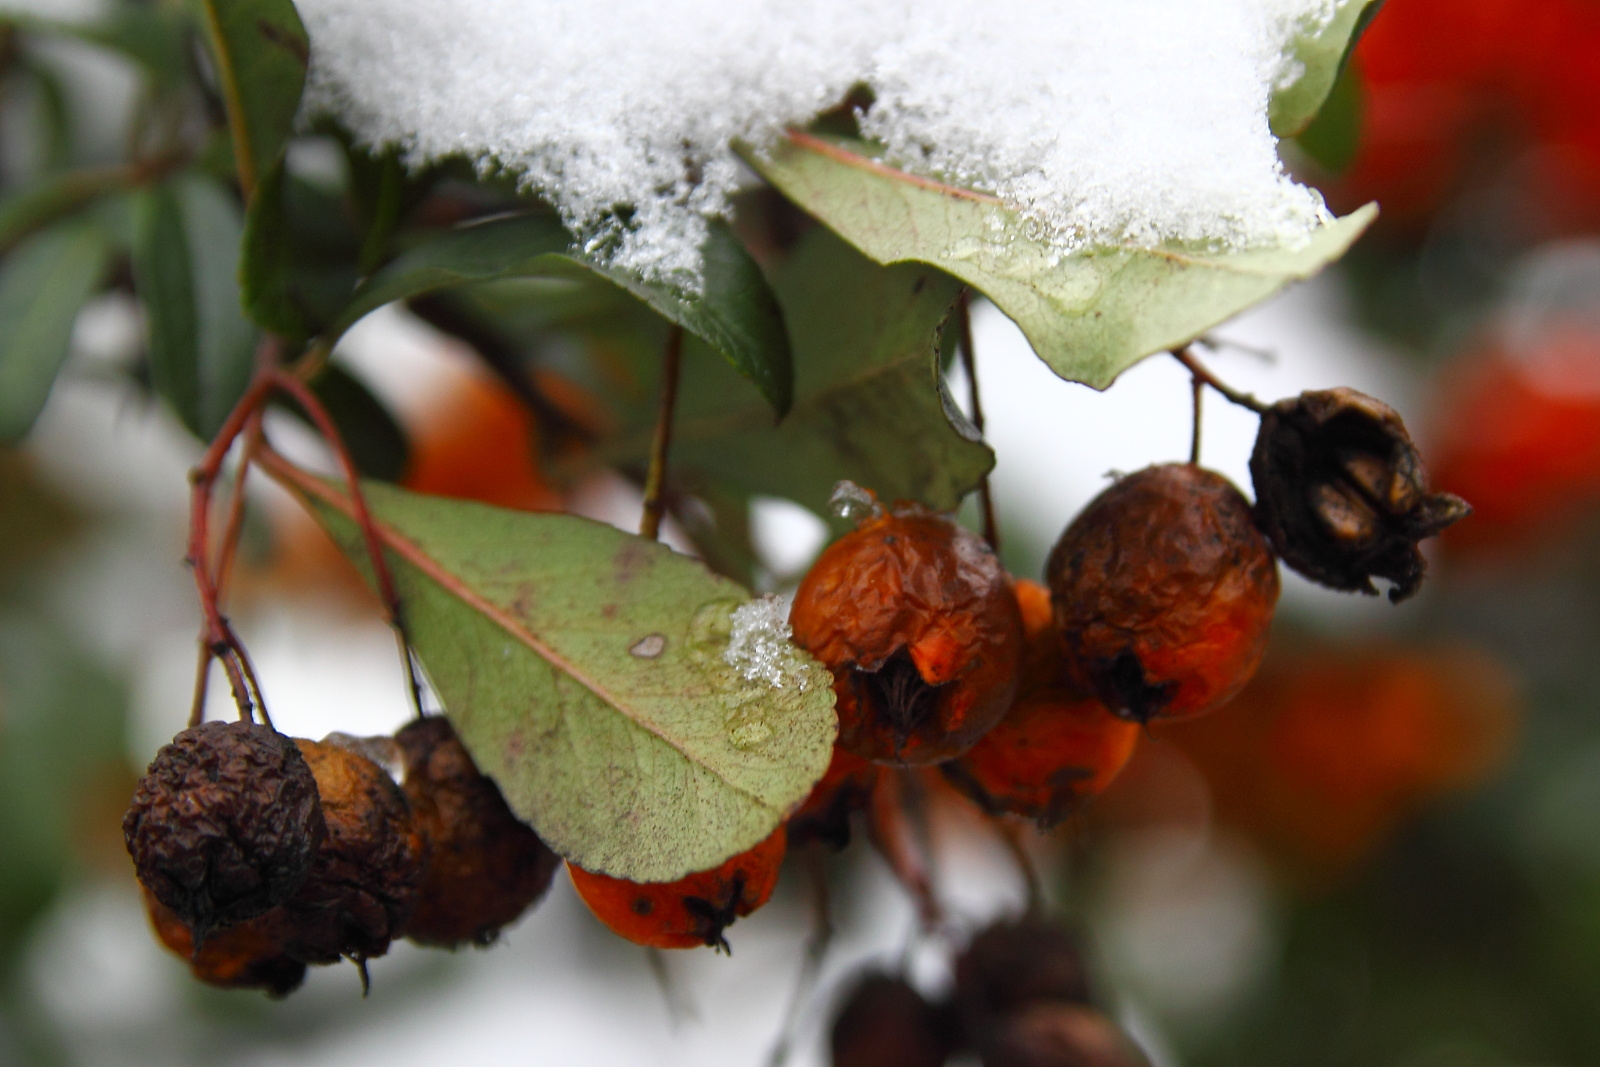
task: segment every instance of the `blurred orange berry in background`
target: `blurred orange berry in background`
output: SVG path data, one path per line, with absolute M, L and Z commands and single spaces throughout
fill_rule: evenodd
M 562 496 L 548 481 L 538 466 L 536 424 L 532 414 L 509 388 L 489 378 L 473 375 L 457 378 L 439 398 L 423 409 L 407 428 L 411 443 L 411 464 L 402 486 L 414 491 L 529 511 L 561 510 Z
M 1360 41 L 1353 60 L 1362 88 L 1360 149 L 1347 174 L 1329 190 L 1341 210 L 1377 198 L 1391 222 L 1413 220 L 1430 213 L 1487 163 L 1508 166 L 1498 172 L 1529 195 L 1519 199 L 1542 217 L 1536 222 L 1546 233 L 1578 231 L 1600 222 L 1600 5 L 1587 0 L 1388 0 Z

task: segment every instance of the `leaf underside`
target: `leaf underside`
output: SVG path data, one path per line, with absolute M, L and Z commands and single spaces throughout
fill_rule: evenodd
M 837 728 L 829 672 L 796 648 L 795 670 L 806 682 L 778 688 L 744 678 L 723 661 L 732 610 L 749 599 L 744 589 L 663 546 L 572 515 L 524 513 L 425 496 L 372 483 L 365 488 L 371 508 L 386 531 L 410 637 L 447 712 L 481 770 L 495 779 L 512 807 L 558 852 L 586 869 L 638 881 L 668 881 L 711 867 L 763 840 L 806 795 L 827 766 Z M 365 569 L 363 545 L 341 495 L 308 478 L 297 489 L 348 555 Z

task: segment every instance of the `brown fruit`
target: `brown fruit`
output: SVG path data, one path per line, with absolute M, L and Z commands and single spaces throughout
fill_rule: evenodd
M 268 931 L 269 919 L 260 917 L 215 931 L 197 952 L 189 928 L 173 910 L 160 903 L 146 887 L 143 892 L 148 917 L 153 930 L 164 946 L 187 962 L 194 977 L 207 984 L 226 989 L 262 989 L 275 999 L 286 996 L 302 985 L 307 968 L 304 963 L 288 957 Z
M 1249 502 L 1223 477 L 1192 464 L 1152 466 L 1122 478 L 1094 499 L 1064 532 L 1048 560 L 1047 572 L 1061 644 L 1063 676 L 1074 690 L 1097 697 L 1113 713 L 1136 722 L 1193 717 L 1224 703 L 1251 678 L 1264 651 L 1279 588 L 1276 563 L 1268 543 L 1253 524 Z
M 867 974 L 858 980 L 839 1011 L 831 1029 L 830 1040 L 833 1067 L 941 1067 L 956 1044 L 956 1029 L 948 1011 L 943 1011 L 928 1002 L 902 978 L 884 974 Z
M 1088 1003 L 1090 996 L 1087 971 L 1077 939 L 1061 927 L 1037 918 L 998 921 L 977 934 L 955 963 L 955 999 L 963 1023 L 973 1035 L 987 1030 L 1000 1018 L 1039 1002 Z
M 795 640 L 833 671 L 842 746 L 868 760 L 906 765 L 926 765 L 949 759 L 968 749 L 1004 714 L 1014 695 L 1023 634 L 1015 600 L 998 560 L 980 538 L 950 520 L 904 504 L 891 513 L 874 516 L 826 549 L 800 585 L 790 615 Z
M 265 726 L 242 722 L 209 722 L 181 732 L 158 753 L 139 783 L 123 822 L 124 839 L 141 883 L 204 943 L 214 929 L 258 916 L 291 897 L 305 882 L 327 831 L 315 779 L 292 740 Z
M 846 848 L 850 839 L 850 818 L 853 813 L 864 808 L 869 802 L 881 768 L 835 744 L 829 767 L 803 803 L 786 822 L 788 845 L 792 848 L 811 841 L 824 841 L 837 851 Z
M 453 946 L 468 942 L 485 946 L 547 891 L 560 861 L 533 830 L 514 816 L 494 782 L 480 773 L 446 717 L 432 717 L 408 724 L 395 736 L 404 753 L 405 773 L 403 789 L 410 806 L 413 823 L 425 840 L 429 859 L 416 902 L 404 926 L 405 937 L 424 945 Z
M 1287 565 L 1327 588 L 1376 594 L 1373 576 L 1392 581 L 1389 598 L 1397 604 L 1419 589 L 1426 565 L 1417 544 L 1472 513 L 1468 503 L 1450 493 L 1430 493 L 1427 472 L 1397 412 L 1384 403 L 1350 388 L 1306 392 L 1274 404 L 1263 416 L 1249 466 L 1257 497 L 1256 520 Z
M 307 963 L 328 964 L 345 957 L 359 961 L 383 955 L 413 908 L 424 873 L 425 843 L 412 822 L 405 796 L 385 771 L 370 759 L 334 744 L 295 739 L 316 781 L 328 832 L 304 885 L 275 913 L 272 928 L 288 954 Z
M 980 1042 L 983 1067 L 1149 1067 L 1149 1060 L 1114 1023 L 1094 1009 L 1080 1005 L 1063 1003 L 1038 1003 L 1002 1020 Z

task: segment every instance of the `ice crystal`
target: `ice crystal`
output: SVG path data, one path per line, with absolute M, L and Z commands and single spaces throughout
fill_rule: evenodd
M 723 658 L 747 680 L 765 682 L 775 688 L 795 687 L 804 692 L 808 685 L 807 663 L 791 640 L 792 632 L 788 619 L 793 597 L 780 597 L 769 594 L 740 606 L 733 611 L 731 636 Z

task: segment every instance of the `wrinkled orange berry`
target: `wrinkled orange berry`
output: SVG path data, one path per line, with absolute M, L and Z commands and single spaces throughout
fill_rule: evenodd
M 835 744 L 830 765 L 806 799 L 786 823 L 788 844 L 792 847 L 812 841 L 824 841 L 837 850 L 843 849 L 850 841 L 850 816 L 869 802 L 881 768 Z
M 1253 524 L 1250 504 L 1223 476 L 1186 463 L 1151 466 L 1121 479 L 1094 499 L 1061 536 L 1048 561 L 1047 572 L 1061 644 L 1063 677 L 1073 688 L 1098 698 L 1113 713 L 1136 722 L 1193 717 L 1219 706 L 1236 693 L 1255 672 L 1264 650 L 1280 586 L 1275 559 L 1267 541 Z
M 147 887 L 143 892 L 148 919 L 157 937 L 166 948 L 187 962 L 194 977 L 201 982 L 223 989 L 261 989 L 277 999 L 286 996 L 302 984 L 307 968 L 305 964 L 286 955 L 281 946 L 271 935 L 267 915 L 216 930 L 196 949 L 192 930 L 175 911 L 162 904 Z
M 574 887 L 595 916 L 621 937 L 638 944 L 658 948 L 688 948 L 707 946 L 729 951 L 724 932 L 737 918 L 751 914 L 772 896 L 787 845 L 783 826 L 750 850 L 735 855 L 718 866 L 666 883 L 638 883 L 585 870 L 569 862 L 568 871 Z
M 971 747 L 1004 713 L 1014 696 L 1023 631 L 1015 599 L 999 562 L 980 538 L 947 519 L 910 505 L 873 517 L 826 549 L 801 583 L 790 614 L 795 642 L 821 660 L 834 674 L 841 745 L 868 760 L 922 766 L 951 758 Z

